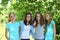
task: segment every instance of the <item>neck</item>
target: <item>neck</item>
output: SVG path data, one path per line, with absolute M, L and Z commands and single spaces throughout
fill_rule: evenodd
M 38 20 L 38 24 L 40 24 L 40 20 Z
M 14 21 L 16 20 L 11 20 L 12 23 L 16 22 Z
M 50 20 L 48 20 L 48 25 L 50 22 Z
M 28 25 L 28 20 L 27 23 Z

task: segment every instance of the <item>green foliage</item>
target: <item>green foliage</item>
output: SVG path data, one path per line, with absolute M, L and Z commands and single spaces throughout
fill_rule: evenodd
M 31 12 L 32 13 L 32 17 L 34 17 L 35 13 L 38 12 L 38 11 L 42 13 L 43 15 L 46 14 L 46 12 L 50 12 L 52 16 L 52 19 L 55 21 L 56 24 L 57 34 L 59 34 L 60 31 L 59 30 L 60 29 L 60 25 L 59 24 L 60 24 L 60 0 L 10 0 L 11 3 L 9 7 L 8 8 L 6 3 L 8 3 L 8 0 L 5 1 L 5 0 L 2 0 L 2 3 L 1 6 L 4 6 L 0 8 L 0 14 L 3 14 L 4 15 L 4 18 L 3 19 L 5 18 L 6 19 L 9 12 L 15 12 L 16 15 L 17 16 L 17 19 L 15 20 L 19 21 L 22 20 L 25 14 L 25 12 Z M 5 7 L 4 5 L 6 5 Z M 7 2 L 5 3 L 5 2 Z M 5 4 L 3 5 L 3 4 Z M 1 19 L 0 19 L 1 20 Z
M 8 0 L 2 0 L 2 3 L 1 4 L 5 6 L 8 2 Z
M 56 35 L 56 40 L 60 40 L 60 35 Z

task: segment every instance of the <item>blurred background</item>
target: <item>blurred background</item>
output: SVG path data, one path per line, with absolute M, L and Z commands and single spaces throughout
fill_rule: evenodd
M 0 40 L 6 40 L 5 35 L 5 26 L 8 20 L 7 17 L 8 19 L 8 15 L 10 12 L 14 12 L 16 15 L 16 19 L 17 17 L 16 21 L 18 21 L 22 20 L 25 14 L 25 12 L 31 12 L 32 13 L 32 17 L 34 17 L 35 13 L 39 11 L 40 12 L 44 15 L 42 16 L 44 16 L 46 12 L 50 12 L 53 20 L 55 21 L 56 25 L 56 33 L 57 31 L 56 36 L 56 40 L 60 40 L 60 0 L 0 0 Z M 32 36 L 30 39 L 32 40 Z

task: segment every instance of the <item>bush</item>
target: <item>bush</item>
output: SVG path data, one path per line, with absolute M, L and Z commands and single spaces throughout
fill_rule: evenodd
M 57 29 L 56 31 L 57 31 L 57 34 L 59 34 L 60 32 L 59 29 L 60 29 L 60 25 L 59 25 L 60 24 L 60 0 L 28 0 L 28 1 L 27 0 L 10 0 L 10 5 L 7 4 L 5 4 L 8 3 L 8 0 L 5 1 L 3 0 L 1 4 L 1 7 L 0 7 L 0 13 L 3 17 L 2 19 L 6 21 L 5 19 L 6 19 L 9 12 L 15 12 L 16 13 L 17 19 L 16 19 L 18 21 L 22 20 L 24 15 L 25 15 L 25 12 L 27 12 L 28 11 L 31 12 L 33 17 L 34 17 L 35 14 L 35 12 L 38 12 L 38 11 L 41 12 L 44 15 L 46 12 L 50 12 L 52 16 L 52 18 L 55 22 L 56 23 L 56 29 Z M 15 1 L 13 2 L 13 1 Z M 5 3 L 5 2 L 7 2 Z M 1 17 L 0 17 L 1 18 Z M 0 19 L 1 20 L 1 19 Z

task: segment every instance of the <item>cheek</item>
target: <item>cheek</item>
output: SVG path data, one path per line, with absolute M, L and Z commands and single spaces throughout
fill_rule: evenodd
M 48 16 L 48 20 L 50 17 L 51 16 Z
M 40 17 L 35 17 L 38 19 L 40 19 Z
M 14 16 L 12 19 L 16 19 Z
M 48 18 L 48 15 L 46 15 L 46 18 Z
M 51 17 L 49 15 L 45 15 L 47 16 L 45 17 L 49 19 Z
M 51 18 L 49 16 L 45 18 L 48 20 Z
M 32 18 L 29 17 L 28 19 L 30 20 Z
M 29 20 L 32 18 L 28 17 L 25 19 Z
M 49 17 L 46 16 L 45 18 L 47 19 Z
M 48 18 L 46 15 L 46 20 Z

